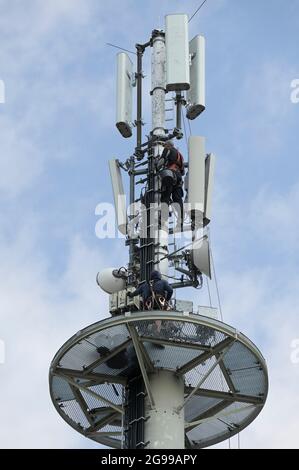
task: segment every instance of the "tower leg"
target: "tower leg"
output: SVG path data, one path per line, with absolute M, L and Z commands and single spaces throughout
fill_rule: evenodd
M 159 371 L 149 377 L 151 389 L 153 394 L 155 406 L 151 409 L 149 400 L 145 396 L 145 416 L 146 418 L 144 432 L 144 438 L 147 445 L 146 449 L 185 449 L 184 442 L 185 442 L 184 431 L 184 408 L 177 412 L 177 408 L 183 404 L 184 396 L 184 382 L 182 378 L 169 371 Z
M 166 84 L 166 61 L 165 34 L 157 32 L 153 39 L 152 64 L 152 118 L 153 136 L 165 137 L 165 106 Z M 165 227 L 163 231 L 158 229 L 155 235 L 156 248 L 155 253 L 155 262 L 160 261 L 160 257 L 166 259 L 157 265 L 162 275 L 168 275 L 168 260 L 164 256 L 168 254 L 168 232 Z M 161 199 L 159 192 L 160 188 L 160 182 L 158 176 L 155 179 L 155 203 L 160 205 Z M 163 147 L 157 143 L 154 146 L 154 158 L 163 153 Z

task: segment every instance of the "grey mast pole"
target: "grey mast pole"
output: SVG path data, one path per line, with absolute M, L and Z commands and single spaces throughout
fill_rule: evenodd
M 170 371 L 156 371 L 149 375 L 149 383 L 154 401 L 152 407 L 148 396 L 145 397 L 145 410 L 144 436 L 148 449 L 185 449 L 184 415 L 184 381 L 181 377 Z M 166 63 L 165 36 L 163 32 L 158 31 L 154 31 L 153 35 L 152 52 L 152 114 L 153 136 L 161 137 L 165 139 L 165 105 L 166 83 Z M 168 231 L 157 229 L 156 238 L 155 261 L 158 261 L 168 253 Z M 163 276 L 168 273 L 168 259 L 165 259 L 157 265 Z M 157 191 L 159 188 L 159 181 L 157 176 L 155 179 L 155 203 L 160 202 L 160 196 Z M 162 153 L 163 147 L 156 142 L 153 150 L 155 158 Z
M 165 37 L 165 33 L 161 31 L 156 30 L 153 32 L 152 47 L 152 58 L 151 62 L 152 84 L 152 135 L 165 140 L 165 106 L 166 84 L 166 60 Z M 156 246 L 155 251 L 155 262 L 159 261 L 162 257 L 164 259 L 157 265 L 162 275 L 168 275 L 168 259 L 164 257 L 168 252 L 168 231 L 159 229 L 157 228 L 155 235 Z M 158 177 L 155 180 L 155 203 L 160 203 L 159 185 L 160 183 Z M 155 144 L 153 149 L 154 157 L 161 155 L 163 148 L 159 143 Z

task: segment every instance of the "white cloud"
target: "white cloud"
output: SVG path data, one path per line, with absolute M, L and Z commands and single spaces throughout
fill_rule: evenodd
M 299 448 L 297 430 L 299 415 L 297 404 L 299 376 L 299 366 L 291 361 L 292 341 L 299 337 L 298 299 L 299 277 L 298 273 L 273 267 L 266 267 L 258 270 L 246 270 L 236 273 L 229 271 L 223 272 L 221 278 L 221 287 L 224 316 L 224 321 L 234 326 L 248 336 L 260 349 L 267 362 L 270 382 L 269 389 L 269 395 L 265 407 L 256 421 L 241 433 L 241 442 L 242 448 Z M 237 447 L 237 440 L 233 439 L 233 447 Z M 227 447 L 227 443 L 223 443 L 217 447 Z
M 0 336 L 6 347 L 6 356 L 5 363 L 0 365 L 0 378 L 1 382 L 0 397 L 0 444 L 2 448 L 29 448 L 82 447 L 89 445 L 59 417 L 51 402 L 48 387 L 48 372 L 50 363 L 55 353 L 65 341 L 81 328 L 102 318 L 107 316 L 107 299 L 96 287 L 94 279 L 97 266 L 100 260 L 98 254 L 88 248 L 79 237 L 75 237 L 71 245 L 68 265 L 64 276 L 51 279 L 48 272 L 48 263 L 46 257 L 36 249 L 39 232 L 38 224 L 34 229 L 32 221 L 24 227 L 14 241 L 1 240 L 0 292 L 1 304 Z
M 299 338 L 299 319 L 298 315 L 299 289 L 299 276 L 297 266 L 298 226 L 297 220 L 298 194 L 298 184 L 290 188 L 263 188 L 253 201 L 247 204 L 239 200 L 237 206 L 227 192 L 221 199 L 221 243 L 216 246 L 216 265 L 220 289 L 224 316 L 224 321 L 240 330 L 252 340 L 262 352 L 268 365 L 270 382 L 269 395 L 266 405 L 259 418 L 241 433 L 242 448 L 298 448 L 299 444 L 296 430 L 299 419 L 299 411 L 297 405 L 299 374 L 299 367 L 291 358 L 293 341 Z M 242 252 L 251 240 L 251 252 L 246 254 L 246 265 L 237 265 L 233 256 L 236 249 Z M 248 214 L 245 223 L 241 213 Z M 237 447 L 237 440 L 233 439 L 233 447 Z M 217 447 L 228 447 L 226 442 Z M 234 223 L 239 219 L 243 223 Z M 230 243 L 231 237 L 234 242 Z
M 42 168 L 42 159 L 34 143 L 25 135 L 20 123 L 13 122 L 9 119 L 0 119 L 1 138 L 0 139 L 0 195 L 5 195 L 9 197 L 16 196 L 26 189 L 31 186 L 32 182 L 41 174 Z
M 94 1 L 86 2 L 79 0 L 74 1 L 64 0 L 55 2 L 31 1 L 25 5 L 1 2 L 6 14 L 0 17 L 1 42 L 0 59 L 1 79 L 5 79 L 6 89 L 6 105 L 1 108 L 0 125 L 0 191 L 3 196 L 14 197 L 31 187 L 40 175 L 46 170 L 48 162 L 57 155 L 64 158 L 74 152 L 73 143 L 67 136 L 63 150 L 53 152 L 51 145 L 58 145 L 59 138 L 54 130 L 58 122 L 65 127 L 65 135 L 70 127 L 76 132 L 80 121 L 87 114 L 91 126 L 97 125 L 98 129 L 113 128 L 114 107 L 110 105 L 114 91 L 114 82 L 109 74 L 105 73 L 98 67 L 98 73 L 85 74 L 86 51 L 95 51 L 95 40 L 97 40 L 97 56 L 100 64 L 102 59 L 100 53 L 104 45 L 103 33 L 109 26 L 109 8 L 105 9 L 105 13 L 91 33 L 88 24 L 98 4 Z
M 276 192 L 273 188 L 267 187 L 262 187 L 253 201 L 249 213 L 252 229 L 264 243 L 267 239 L 275 249 L 278 256 L 282 254 L 292 255 L 296 246 L 298 246 L 299 236 L 299 222 L 298 218 L 299 192 L 299 184 L 297 183 L 288 189 L 277 188 Z
M 260 157 L 266 156 L 268 151 L 277 154 L 278 150 L 283 148 L 284 139 L 289 124 L 286 118 L 290 115 L 292 107 L 290 100 L 290 82 L 296 74 L 296 68 L 286 61 L 277 61 L 275 62 L 257 63 L 253 66 L 236 91 L 236 98 L 232 116 L 232 123 L 239 153 L 244 149 L 244 142 L 250 143 L 250 149 L 254 145 Z

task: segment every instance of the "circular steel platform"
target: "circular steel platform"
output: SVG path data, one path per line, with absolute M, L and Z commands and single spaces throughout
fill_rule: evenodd
M 158 370 L 168 370 L 183 377 L 185 385 L 184 413 L 185 417 L 185 437 L 186 447 L 196 449 L 210 446 L 229 438 L 249 425 L 259 414 L 265 403 L 268 391 L 268 377 L 266 363 L 261 353 L 248 338 L 230 326 L 210 318 L 192 314 L 184 314 L 176 312 L 151 311 L 134 313 L 110 318 L 96 323 L 80 331 L 66 342 L 55 356 L 51 364 L 49 377 L 51 397 L 55 407 L 64 420 L 83 435 L 109 447 L 121 449 L 124 435 L 124 389 L 129 379 L 142 374 L 147 393 L 150 394 L 148 375 Z

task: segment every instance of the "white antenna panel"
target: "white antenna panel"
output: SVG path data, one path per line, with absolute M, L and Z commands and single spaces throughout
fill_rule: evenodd
M 187 118 L 192 120 L 199 116 L 205 109 L 205 38 L 198 35 L 192 39 L 189 46 L 190 48 L 191 61 L 190 72 L 190 89 L 187 93 Z
M 200 272 L 204 274 L 211 279 L 211 263 L 210 250 L 209 241 L 206 235 L 203 239 L 195 240 L 192 246 L 192 259 L 193 263 L 197 268 Z
M 119 231 L 126 236 L 127 232 L 127 218 L 126 201 L 126 197 L 123 186 L 121 171 L 117 160 L 109 160 L 109 166 L 111 178 L 113 192 L 115 208 L 116 212 L 116 217 Z
M 215 160 L 215 155 L 213 154 L 209 154 L 206 159 L 205 166 L 205 208 L 204 212 L 205 224 L 209 223 L 211 219 L 212 197 L 213 190 L 214 184 Z
M 123 137 L 127 138 L 132 136 L 132 97 L 133 93 L 132 80 L 132 75 L 133 65 L 131 60 L 127 54 L 122 52 L 117 55 L 117 107 L 116 126 Z
M 189 141 L 189 160 L 188 183 L 188 202 L 190 206 L 191 211 L 197 211 L 201 212 L 202 217 L 204 213 L 205 201 L 205 161 L 206 157 L 205 148 L 205 138 L 197 136 L 190 136 Z
M 188 90 L 190 87 L 190 75 L 189 52 L 188 23 L 188 16 L 185 14 L 166 15 L 166 69 L 167 83 L 166 87 L 167 91 L 177 91 Z

